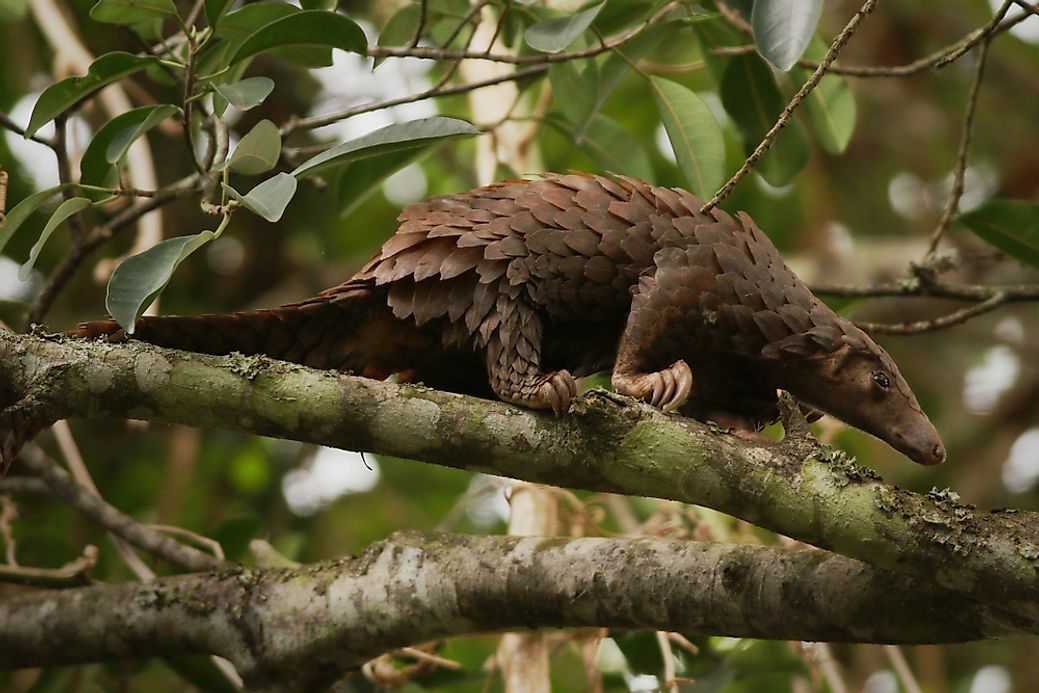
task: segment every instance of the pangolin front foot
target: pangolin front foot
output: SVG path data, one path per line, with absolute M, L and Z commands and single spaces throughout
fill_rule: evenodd
M 576 383 L 572 375 L 565 369 L 524 379 L 517 382 L 508 382 L 504 388 L 495 388 L 499 397 L 504 401 L 528 408 L 539 409 L 552 409 L 556 416 L 569 410 L 571 401 L 577 394 Z
M 684 404 L 691 394 L 693 382 L 693 377 L 690 367 L 682 360 L 678 360 L 666 369 L 657 372 L 628 374 L 615 372 L 612 377 L 612 386 L 619 393 L 640 399 L 666 412 L 676 409 Z

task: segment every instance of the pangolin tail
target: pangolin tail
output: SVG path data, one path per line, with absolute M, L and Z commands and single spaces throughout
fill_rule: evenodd
M 127 335 L 121 326 L 112 319 L 82 324 L 68 335 L 81 338 L 104 338 L 110 341 L 122 341 L 130 337 L 160 346 L 216 355 L 238 352 L 248 355 L 264 355 L 320 369 L 335 369 L 381 379 L 396 371 L 402 358 L 400 347 L 406 336 L 415 342 L 415 331 L 395 320 L 379 290 L 361 282 L 348 283 L 307 300 L 274 308 L 253 310 L 228 314 L 146 317 L 139 319 L 132 335 Z

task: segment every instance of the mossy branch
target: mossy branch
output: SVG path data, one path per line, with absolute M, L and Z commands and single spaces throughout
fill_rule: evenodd
M 349 449 L 375 452 L 559 486 L 673 499 L 714 508 L 783 534 L 898 573 L 912 575 L 1014 613 L 1029 621 L 1039 621 L 1039 515 L 1021 512 L 982 512 L 957 502 L 950 494 L 917 495 L 885 484 L 872 472 L 802 436 L 780 444 L 755 443 L 714 431 L 695 421 L 667 415 L 599 390 L 580 396 L 569 413 L 559 418 L 491 401 L 309 369 L 260 357 L 215 357 L 163 349 L 139 343 L 115 344 L 1 334 L 0 351 L 0 429 L 23 422 L 26 398 L 38 403 L 32 414 L 44 420 L 72 417 L 126 417 L 243 431 Z
M 215 653 L 232 660 L 251 690 L 316 690 L 371 658 L 402 645 L 459 634 L 542 627 L 605 627 L 662 629 L 692 635 L 717 634 L 799 640 L 906 642 L 951 642 L 1035 631 L 1036 626 L 911 578 L 880 571 L 860 562 L 821 551 L 793 551 L 757 546 L 643 539 L 480 537 L 407 532 L 375 544 L 364 555 L 300 568 L 236 569 L 166 578 L 143 584 L 108 585 L 21 595 L 0 601 L 0 667 L 48 666 L 123 656 L 169 656 L 186 652 Z

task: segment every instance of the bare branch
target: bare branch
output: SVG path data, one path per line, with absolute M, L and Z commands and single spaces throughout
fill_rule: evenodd
M 931 69 L 940 69 L 960 58 L 976 45 L 987 38 L 1005 32 L 1033 14 L 1039 14 L 1039 9 L 1018 0 L 1014 1 L 1027 11 L 995 24 L 988 24 L 971 32 L 959 40 L 911 63 L 898 66 L 848 65 L 834 63 L 829 67 L 829 73 L 845 76 L 863 78 L 898 78 L 914 76 Z M 753 43 L 739 46 L 711 48 L 711 54 L 721 56 L 732 56 L 753 53 L 757 50 Z M 819 62 L 802 59 L 797 62 L 798 67 L 815 70 L 819 67 Z
M 829 284 L 815 283 L 810 288 L 814 294 L 848 298 L 909 297 L 919 297 L 924 296 L 978 302 L 986 301 L 998 294 L 1003 296 L 1006 303 L 1039 301 L 1039 284 L 993 285 L 995 286 L 945 283 L 939 282 L 922 282 L 917 277 L 902 282 L 854 285 L 850 284 Z
M 515 628 L 604 626 L 795 640 L 906 642 L 951 642 L 1037 631 L 1036 625 L 912 578 L 895 575 L 847 558 L 816 551 L 795 551 L 759 546 L 641 539 L 482 537 L 407 532 L 375 544 L 362 556 L 296 569 L 242 569 L 161 579 L 149 584 L 102 585 L 58 592 L 35 592 L 0 601 L 0 667 L 44 666 L 122 657 L 208 651 L 231 659 L 251 689 L 272 686 L 284 691 L 315 690 L 389 649 L 450 635 Z
M 725 198 L 756 164 L 762 155 L 771 147 L 779 133 L 789 122 L 794 112 L 800 104 L 816 86 L 825 74 L 843 47 L 856 31 L 863 18 L 874 10 L 877 0 L 867 0 L 836 37 L 818 67 L 785 107 L 776 122 L 765 135 L 762 140 L 740 168 L 699 211 L 705 215 Z
M 159 557 L 176 566 L 189 571 L 211 570 L 220 566 L 222 562 L 194 548 L 181 544 L 159 532 L 138 523 L 74 481 L 64 469 L 37 449 L 29 448 L 20 455 L 19 462 L 33 474 L 44 480 L 57 496 L 97 523 L 141 549 Z
M 9 583 L 48 588 L 64 588 L 88 584 L 90 580 L 90 573 L 96 564 L 99 556 L 98 549 L 92 545 L 87 545 L 81 556 L 59 568 L 53 569 L 23 566 L 0 565 L 0 583 Z
M 997 292 L 982 302 L 940 317 L 926 320 L 896 324 L 890 324 L 867 322 L 855 322 L 859 327 L 867 332 L 875 334 L 886 334 L 907 335 L 937 330 L 965 323 L 970 319 L 994 310 L 1007 302 L 1007 295 Z
M 538 65 L 480 81 L 446 87 L 439 84 L 430 89 L 412 95 L 363 104 L 327 114 L 305 118 L 298 118 L 288 121 L 281 129 L 283 137 L 298 130 L 318 128 L 358 114 L 431 98 L 436 98 L 460 94 L 509 81 L 517 81 L 547 72 L 547 65 Z
M 8 130 L 22 137 L 25 137 L 25 130 L 11 119 L 6 113 L 0 112 L 0 127 Z M 54 140 L 49 140 L 35 134 L 28 138 L 33 141 L 46 146 L 54 150 L 56 147 Z
M 980 45 L 973 83 L 968 97 L 968 101 L 953 179 L 951 190 L 939 222 L 930 237 L 927 252 L 928 256 L 934 253 L 942 237 L 949 227 L 957 209 L 964 190 L 964 183 L 967 166 L 967 161 L 973 133 L 974 118 L 992 36 L 991 30 L 1002 20 L 1014 0 L 1005 0 L 1002 6 L 995 16 Z

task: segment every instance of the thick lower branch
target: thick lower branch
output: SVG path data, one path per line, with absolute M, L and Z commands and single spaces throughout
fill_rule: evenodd
M 149 584 L 108 585 L 18 596 L 0 602 L 0 667 L 46 666 L 132 655 L 171 655 L 180 652 L 210 652 L 230 658 L 253 687 L 312 690 L 390 648 L 444 636 L 518 628 L 595 626 L 663 629 L 693 635 L 709 634 L 801 640 L 916 643 L 953 642 L 1036 631 L 1036 626 L 911 578 L 888 573 L 851 559 L 820 551 L 795 551 L 756 546 L 637 539 L 480 537 L 408 532 L 376 544 L 360 557 L 296 569 L 244 569 L 161 579 Z
M 795 538 L 900 573 L 911 574 L 1039 621 L 1039 518 L 1035 513 L 979 512 L 944 494 L 918 495 L 886 485 L 871 472 L 799 435 L 782 444 L 755 443 L 720 433 L 694 421 L 661 413 L 599 391 L 578 398 L 569 414 L 557 418 L 496 402 L 309 369 L 259 357 L 213 357 L 162 349 L 138 343 L 111 344 L 0 334 L 0 403 L 14 404 L 39 388 L 47 388 L 52 418 L 116 416 L 230 429 L 392 455 L 567 487 L 668 498 L 708 506 Z M 0 412 L 0 430 L 7 423 Z

